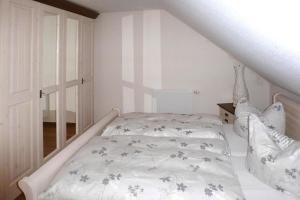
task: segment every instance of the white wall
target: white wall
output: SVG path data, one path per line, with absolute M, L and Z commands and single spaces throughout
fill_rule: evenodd
M 233 64 L 238 62 L 224 51 L 216 46 L 198 33 L 165 11 L 161 10 L 151 10 L 149 11 L 127 12 L 104 13 L 96 20 L 95 35 L 95 120 L 99 119 L 113 107 L 121 107 L 125 112 L 136 111 L 149 111 L 149 107 L 152 105 L 151 98 L 153 89 L 162 89 L 199 90 L 200 94 L 198 97 L 195 112 L 218 113 L 217 103 L 228 102 L 232 102 L 232 94 L 234 82 L 234 75 Z M 262 109 L 266 107 L 270 101 L 270 84 L 248 68 L 245 73 L 251 101 L 257 106 Z
M 234 76 L 233 63 L 239 63 L 221 49 L 216 46 L 208 40 L 179 20 L 165 11 L 162 11 L 161 19 L 162 27 L 162 37 L 163 81 L 163 88 L 172 89 L 186 89 L 188 88 L 200 90 L 200 95 L 197 97 L 199 102 L 197 108 L 197 112 L 218 113 L 217 103 L 226 102 L 232 102 L 232 94 L 234 82 Z M 268 105 L 269 101 L 269 84 L 255 73 L 248 69 L 245 72 L 246 80 L 250 95 L 250 100 L 261 109 Z

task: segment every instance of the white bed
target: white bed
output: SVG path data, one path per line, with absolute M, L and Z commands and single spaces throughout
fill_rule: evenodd
M 102 120 L 76 140 L 60 153 L 48 162 L 38 170 L 30 176 L 25 178 L 21 180 L 19 184 L 21 188 L 24 192 L 27 200 L 37 200 L 39 195 L 48 188 L 51 182 L 55 176 L 66 162 L 75 155 L 76 152 L 81 148 L 92 138 L 100 131 L 111 121 L 117 117 L 118 113 L 117 111 L 113 111 L 109 114 Z M 296 200 L 292 197 L 287 195 L 282 194 L 267 186 L 259 181 L 245 170 L 244 164 L 245 156 L 245 150 L 247 145 L 243 139 L 237 136 L 232 132 L 232 128 L 229 126 L 224 126 L 224 130 L 227 136 L 227 140 L 232 148 L 231 152 L 232 154 L 232 160 L 233 166 L 241 184 L 241 188 L 243 189 L 245 196 L 247 200 L 255 200 L 259 199 L 264 198 L 279 200 Z M 292 123 L 293 127 L 297 126 L 298 120 L 297 123 Z M 220 133 L 217 137 L 221 138 L 222 134 Z M 294 104 L 293 105 L 299 106 L 296 108 L 300 108 L 300 105 Z M 299 116 L 299 113 L 296 113 L 296 116 Z M 160 128 L 165 129 L 162 127 L 157 127 Z M 287 107 L 289 104 L 287 102 Z
M 109 199 L 113 200 L 134 199 L 153 200 L 162 199 L 185 199 L 190 200 L 195 199 L 228 200 L 244 199 L 240 184 L 231 164 L 230 151 L 222 130 L 222 122 L 215 116 L 199 114 L 190 115 L 172 114 L 128 113 L 116 119 L 108 125 L 102 136 L 96 136 L 83 147 L 61 168 L 48 189 L 39 196 L 41 200 L 64 199 L 80 200 Z

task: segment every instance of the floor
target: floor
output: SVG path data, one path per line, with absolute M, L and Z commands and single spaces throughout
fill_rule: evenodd
M 57 136 L 56 132 L 57 128 L 56 127 L 56 123 L 52 122 L 44 122 L 43 125 L 43 135 L 44 153 L 44 157 L 45 157 L 55 150 L 57 146 Z M 67 123 L 67 140 L 69 139 L 76 134 L 76 123 Z
M 19 196 L 14 200 L 26 200 L 24 195 L 22 194 Z

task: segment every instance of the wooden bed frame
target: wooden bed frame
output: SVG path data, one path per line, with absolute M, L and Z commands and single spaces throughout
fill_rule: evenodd
M 117 117 L 120 113 L 119 109 L 114 109 L 101 120 L 79 137 L 75 140 L 59 153 L 48 161 L 30 176 L 26 177 L 19 181 L 19 186 L 24 193 L 27 200 L 37 200 L 40 193 L 47 189 L 50 183 L 56 174 L 66 161 L 67 161 L 84 145 L 92 138 L 102 131 L 106 126 L 108 124 Z
M 32 175 L 28 177 L 24 177 L 19 183 L 20 188 L 24 193 L 27 200 L 38 200 L 38 195 L 47 189 L 50 183 L 59 170 L 63 165 L 67 161 L 84 145 L 92 138 L 105 128 L 106 125 L 108 124 L 120 114 L 119 109 L 113 109 L 113 111 L 106 116 L 68 146 L 36 171 Z M 274 103 L 279 101 L 283 103 L 286 113 L 286 128 L 288 136 L 297 140 L 300 140 L 300 103 L 294 101 L 283 95 L 278 93 L 274 95 L 273 99 Z

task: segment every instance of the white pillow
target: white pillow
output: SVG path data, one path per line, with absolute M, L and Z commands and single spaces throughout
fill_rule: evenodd
M 280 133 L 285 135 L 285 125 L 286 127 L 285 114 L 284 108 L 281 102 L 276 102 L 266 109 L 261 116 L 264 122 L 269 128 L 277 130 Z
M 295 141 L 279 133 L 274 129 L 272 129 L 265 125 L 258 116 L 251 114 L 249 117 L 249 142 L 246 161 L 246 166 L 250 173 L 257 177 L 258 179 L 279 191 L 295 195 L 300 198 L 300 141 Z
M 237 103 L 235 111 L 235 116 L 236 118 L 234 122 L 234 131 L 240 136 L 246 138 L 248 138 L 248 118 L 251 113 L 259 116 L 261 115 L 261 111 L 260 111 L 253 106 L 245 99 L 242 99 Z
M 242 157 L 246 157 L 247 153 L 247 148 L 248 144 L 246 140 L 243 138 L 237 135 L 233 130 L 233 129 L 232 125 L 229 124 L 225 125 L 227 124 L 223 125 L 223 130 L 224 132 L 228 143 L 231 151 L 231 155 L 234 156 Z
M 239 101 L 236 107 L 235 113 L 236 119 L 234 122 L 234 130 L 237 134 L 241 136 L 241 137 L 248 138 L 248 118 L 250 114 L 254 114 L 260 117 L 261 117 L 265 124 L 267 124 L 270 128 L 278 130 L 280 133 L 284 134 L 285 132 L 285 114 L 283 105 L 279 102 L 273 104 L 266 109 L 263 113 L 253 106 L 246 100 L 241 99 L 243 100 Z

